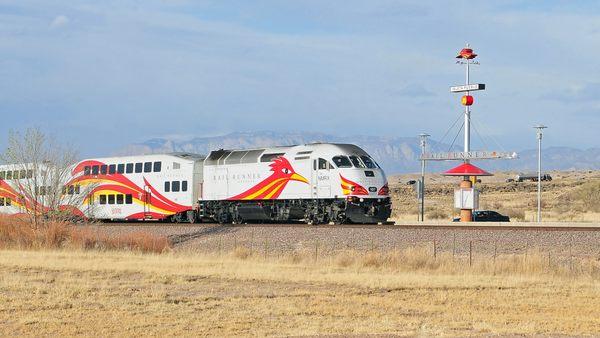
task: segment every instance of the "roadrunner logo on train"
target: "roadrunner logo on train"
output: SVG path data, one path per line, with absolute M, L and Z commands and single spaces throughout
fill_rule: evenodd
M 391 214 L 391 205 L 386 177 L 379 165 L 363 150 L 356 145 L 321 143 L 294 146 L 239 150 L 216 150 L 206 156 L 184 153 L 113 157 L 82 160 L 70 169 L 70 177 L 66 178 L 61 196 L 60 210 L 68 210 L 79 217 L 103 220 L 159 220 L 177 222 L 214 222 L 225 223 L 302 221 L 310 224 L 337 223 L 372 223 L 385 222 Z M 0 213 L 19 214 L 44 209 L 49 188 L 35 186 L 35 193 L 25 193 L 23 187 L 42 174 L 25 166 L 1 165 L 0 170 Z M 69 202 L 68 196 L 74 196 L 82 194 L 80 203 Z

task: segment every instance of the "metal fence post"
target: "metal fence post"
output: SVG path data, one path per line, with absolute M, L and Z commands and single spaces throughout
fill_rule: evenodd
M 457 234 L 453 233 L 453 245 L 452 254 L 453 258 L 455 257 L 456 241 L 456 235 Z
M 472 264 L 472 241 L 469 241 L 469 265 L 471 268 Z

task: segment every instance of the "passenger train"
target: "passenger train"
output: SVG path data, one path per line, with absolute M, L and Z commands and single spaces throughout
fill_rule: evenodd
M 205 156 L 183 153 L 112 157 L 83 160 L 72 166 L 61 196 L 61 209 L 69 210 L 82 217 L 103 220 L 162 220 L 180 222 L 216 221 L 220 223 L 303 221 L 310 224 L 335 223 L 372 223 L 385 222 L 392 212 L 388 185 L 384 172 L 374 160 L 358 146 L 346 144 L 317 143 L 304 145 L 240 150 L 216 150 Z M 44 208 L 46 188 L 36 187 L 36 194 L 24 193 L 22 187 L 41 174 L 27 168 L 15 169 L 14 165 L 2 165 L 0 169 L 0 213 L 18 214 L 32 208 Z M 79 199 L 67 198 L 79 195 Z

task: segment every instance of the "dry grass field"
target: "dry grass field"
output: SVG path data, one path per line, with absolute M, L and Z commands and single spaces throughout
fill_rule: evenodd
M 482 261 L 471 266 L 446 254 L 433 258 L 430 254 L 414 250 L 382 254 L 378 253 L 348 252 L 314 261 L 309 251 L 277 258 L 252 255 L 246 248 L 237 248 L 232 252 L 217 256 L 186 253 L 141 254 L 129 251 L 0 250 L 0 336 L 24 335 L 35 336 L 59 335 L 130 336 L 144 335 L 263 336 L 342 335 L 387 334 L 437 336 L 502 335 L 594 335 L 600 332 L 600 262 L 595 258 L 563 264 L 546 261 L 544 255 L 510 256 L 498 257 L 494 263 Z
M 548 182 L 542 182 L 543 187 L 542 200 L 542 220 L 547 221 L 570 222 L 600 222 L 600 171 L 578 171 L 566 172 L 552 171 L 553 180 Z M 537 205 L 537 182 L 506 182 L 506 178 L 515 178 L 516 172 L 506 172 L 496 173 L 492 177 L 481 177 L 482 182 L 475 185 L 481 191 L 480 200 L 480 210 L 495 210 L 511 217 L 512 221 L 534 221 Z M 458 216 L 458 211 L 453 209 L 453 191 L 458 186 L 459 178 L 453 177 L 446 177 L 436 173 L 426 175 L 426 209 L 425 218 L 429 220 L 449 220 L 454 216 Z M 417 180 L 420 175 L 412 174 L 394 176 L 389 178 L 391 192 L 393 200 L 393 219 L 400 221 L 412 221 L 417 220 L 418 202 L 412 186 L 406 184 L 407 180 Z

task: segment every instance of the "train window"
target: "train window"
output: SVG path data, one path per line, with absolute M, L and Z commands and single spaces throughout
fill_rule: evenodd
M 115 196 L 114 194 L 110 194 L 109 196 L 108 194 L 108 204 L 115 204 Z
M 75 185 L 75 194 L 80 194 L 80 185 Z
M 84 175 L 90 175 L 91 169 L 91 167 L 89 166 L 85 166 L 84 169 Z
M 353 155 L 349 156 L 349 157 L 351 161 L 354 166 L 354 167 L 358 168 L 362 168 L 366 167 L 364 165 L 357 156 Z
M 352 167 L 352 163 L 350 161 L 347 156 L 336 156 L 332 158 L 333 161 L 338 168 L 350 168 Z
M 170 192 L 170 182 L 168 181 L 166 181 L 164 187 L 164 191 L 166 192 Z
M 124 200 L 124 195 L 122 194 L 117 194 L 116 197 L 116 203 L 119 204 L 123 204 Z
M 153 163 L 153 172 L 161 172 L 161 170 L 162 162 L 158 161 Z
M 5 204 L 5 199 L 2 197 L 0 197 L 0 206 L 4 206 Z
M 12 176 L 13 174 L 13 179 L 16 180 L 20 179 L 19 178 L 19 172 L 18 170 L 14 170 Z
M 374 162 L 370 157 L 366 156 L 362 155 L 364 156 L 360 156 L 360 157 L 367 168 L 373 169 L 377 168 L 376 164 Z
M 34 170 L 31 169 L 27 170 L 27 178 L 33 178 L 33 171 Z
M 103 205 L 106 204 L 106 199 L 107 201 L 106 195 L 102 194 L 103 195 L 99 195 L 99 204 Z
M 106 175 L 107 173 L 108 166 L 106 165 L 100 165 L 100 174 L 102 175 Z
M 12 170 L 11 172 L 10 170 L 6 172 L 6 179 L 8 180 L 12 179 Z
M 69 195 L 73 195 L 74 193 L 74 187 L 73 185 L 69 185 L 68 188 L 68 193 Z
M 173 162 L 173 168 L 174 170 L 179 169 L 180 169 L 181 166 L 180 163 L 177 162 Z
M 110 164 L 112 165 L 109 165 L 108 169 L 108 173 L 111 174 L 115 174 L 116 172 L 116 165 L 114 164 Z
M 133 173 L 134 165 L 133 163 L 127 163 L 126 166 L 126 173 Z
M 20 170 L 19 178 L 20 177 L 22 179 L 28 178 L 27 177 L 27 170 Z
M 152 171 L 152 162 L 145 162 L 144 165 L 144 173 L 148 173 Z
M 123 174 L 125 171 L 125 164 L 121 164 L 123 163 L 117 165 L 117 173 L 119 174 Z
M 0 179 L 4 180 L 6 176 L 6 171 L 0 171 Z
M 132 194 L 128 194 L 126 195 L 125 196 L 125 204 L 132 204 Z
M 181 191 L 185 191 L 183 192 L 187 191 L 188 186 L 188 182 L 186 181 L 182 181 L 181 184 Z
M 318 169 L 322 170 L 324 169 L 328 169 L 328 163 L 325 159 L 319 158 L 318 161 Z
M 135 163 L 135 173 L 141 173 L 143 168 L 143 163 L 139 162 L 137 163 Z
M 173 192 L 179 192 L 180 190 L 180 181 L 172 181 L 171 183 L 171 187 Z
M 96 165 L 92 166 L 92 175 L 98 175 L 99 173 L 99 165 Z
M 6 198 L 5 201 L 5 205 L 7 206 L 11 206 L 11 200 L 10 198 Z
M 269 154 L 263 154 L 260 160 L 262 162 L 270 162 L 279 157 L 284 155 L 284 153 L 273 153 Z

